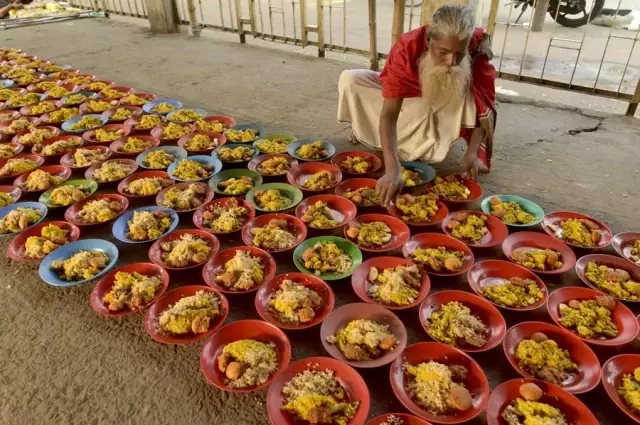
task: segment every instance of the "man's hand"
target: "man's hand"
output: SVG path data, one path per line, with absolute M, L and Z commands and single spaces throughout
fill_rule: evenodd
M 478 158 L 476 153 L 468 150 L 463 159 L 463 167 L 461 171 L 462 176 L 470 179 L 476 182 L 478 175 Z
M 401 191 L 404 185 L 401 172 L 387 171 L 384 176 L 377 180 L 376 189 L 380 199 L 381 205 L 386 208 L 394 197 Z

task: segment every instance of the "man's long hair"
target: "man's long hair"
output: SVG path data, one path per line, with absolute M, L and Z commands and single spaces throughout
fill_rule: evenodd
M 470 83 L 471 73 L 471 60 L 465 48 L 466 55 L 457 66 L 447 67 L 436 64 L 430 49 L 419 59 L 419 69 L 422 93 L 422 97 L 431 106 L 437 107 L 454 100 L 458 100 L 465 95 Z M 465 6 L 454 4 L 448 4 L 440 7 L 433 16 L 429 29 L 429 41 L 439 39 L 443 37 L 454 37 L 461 41 L 470 41 L 474 28 L 474 21 L 471 9 Z

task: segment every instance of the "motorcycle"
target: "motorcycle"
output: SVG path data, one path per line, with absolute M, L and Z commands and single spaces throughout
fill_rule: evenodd
M 600 15 L 605 5 L 605 0 L 594 0 L 590 1 L 591 5 L 591 13 L 586 10 L 588 0 L 550 0 L 547 10 L 553 19 L 559 24 L 566 27 L 576 28 L 587 24 Z M 527 9 L 534 6 L 534 0 L 517 0 L 506 5 L 514 4 L 514 8 L 522 7 L 520 14 L 516 20 L 516 24 Z

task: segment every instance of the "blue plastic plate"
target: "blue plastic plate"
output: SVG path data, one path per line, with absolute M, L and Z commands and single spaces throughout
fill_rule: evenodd
M 61 127 L 65 132 L 77 134 L 81 134 L 87 131 L 92 129 L 97 128 L 107 123 L 108 119 L 100 114 L 89 114 L 85 115 L 80 115 L 72 118 L 62 123 Z M 82 119 L 84 117 L 95 117 L 101 120 L 101 125 L 90 129 L 74 130 L 69 129 L 69 127 Z
M 176 169 L 177 165 L 180 160 L 176 160 L 169 166 L 167 171 L 172 179 L 179 181 L 204 181 L 210 179 L 214 175 L 218 173 L 222 168 L 222 164 L 218 158 L 213 156 L 205 155 L 195 155 L 191 156 L 187 156 L 186 159 L 192 160 L 200 163 L 209 165 L 213 167 L 211 174 L 201 179 L 193 180 L 183 180 L 174 176 L 173 173 Z
M 153 101 L 147 103 L 142 106 L 144 112 L 156 114 L 161 115 L 167 115 L 165 114 L 161 114 L 153 112 L 153 108 L 159 104 L 163 103 L 167 103 L 173 105 L 176 109 L 180 109 L 184 105 L 179 101 L 174 99 L 170 99 L 164 98 L 166 99 L 157 99 Z
M 311 162 L 318 161 L 326 161 L 332 158 L 336 154 L 336 149 L 334 145 L 328 142 L 317 139 L 302 139 L 288 144 L 287 149 L 287 153 L 291 156 L 301 161 Z M 303 145 L 312 143 L 319 140 L 322 141 L 324 149 L 330 154 L 327 157 L 319 159 L 306 159 L 301 157 L 297 154 L 297 150 Z
M 142 164 L 147 155 L 153 151 L 162 150 L 174 156 L 178 160 L 185 158 L 189 155 L 186 150 L 180 147 L 176 146 L 159 146 L 147 150 L 142 152 L 136 157 L 136 161 L 139 166 L 144 169 L 153 169 L 147 167 Z
M 127 211 L 115 221 L 112 227 L 112 234 L 120 241 L 129 244 L 137 244 L 150 243 L 175 230 L 179 223 L 179 217 L 176 211 L 168 208 L 156 206 L 150 206 L 146 207 L 143 207 Z M 148 211 L 152 212 L 157 211 L 162 211 L 170 214 L 172 222 L 167 231 L 157 238 L 143 241 L 136 241 L 129 239 L 126 235 L 128 228 L 128 221 L 130 221 L 136 211 Z
M 26 230 L 34 225 L 38 224 L 45 219 L 48 213 L 48 209 L 44 204 L 37 202 L 19 202 L 10 205 L 6 207 L 0 209 L 0 219 L 3 219 L 9 212 L 14 210 L 18 208 L 31 208 L 36 209 L 42 212 L 42 216 L 40 220 L 33 224 L 29 226 Z M 19 232 L 0 234 L 0 236 L 10 236 L 15 235 L 22 232 L 22 231 Z

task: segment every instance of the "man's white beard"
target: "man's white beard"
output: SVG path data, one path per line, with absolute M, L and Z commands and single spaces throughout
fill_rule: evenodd
M 466 55 L 459 65 L 449 68 L 444 66 L 436 65 L 430 52 L 426 52 L 419 61 L 419 68 L 422 97 L 428 105 L 436 108 L 453 101 L 460 101 L 466 93 L 469 87 L 471 75 L 471 64 L 469 55 Z

